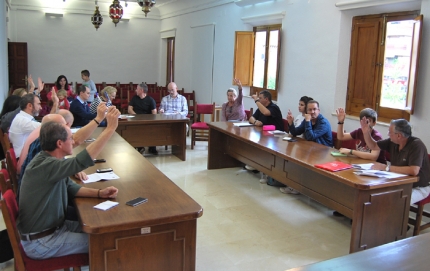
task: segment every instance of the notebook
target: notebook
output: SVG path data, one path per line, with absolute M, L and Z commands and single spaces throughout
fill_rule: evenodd
M 315 165 L 315 167 L 330 171 L 334 172 L 352 168 L 352 165 L 337 161 L 332 161 L 334 162 L 329 162 L 321 164 Z

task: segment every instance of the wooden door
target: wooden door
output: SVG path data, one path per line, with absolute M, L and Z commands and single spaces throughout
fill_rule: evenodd
M 9 85 L 11 89 L 22 88 L 28 89 L 27 88 L 28 61 L 27 56 L 27 43 L 19 42 L 9 42 L 8 45 L 9 75 Z

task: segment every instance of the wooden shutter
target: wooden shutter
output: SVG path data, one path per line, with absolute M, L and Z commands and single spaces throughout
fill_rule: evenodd
M 347 114 L 358 115 L 361 110 L 366 107 L 375 108 L 378 81 L 377 74 L 379 74 L 379 69 L 383 66 L 378 61 L 379 54 L 380 32 L 382 22 L 380 18 L 369 18 L 371 19 L 354 18 L 351 39 L 350 60 L 346 108 Z
M 408 87 L 408 94 L 406 104 L 406 110 L 411 116 L 414 112 L 414 108 L 417 84 L 420 53 L 422 30 L 423 15 L 421 15 L 415 18 L 414 32 L 412 38 L 411 55 L 411 64 L 409 76 Z
M 240 79 L 243 86 L 248 86 L 252 85 L 253 65 L 254 43 L 254 32 L 242 31 L 236 31 L 235 34 L 235 39 L 234 62 L 234 72 L 233 79 L 236 78 Z

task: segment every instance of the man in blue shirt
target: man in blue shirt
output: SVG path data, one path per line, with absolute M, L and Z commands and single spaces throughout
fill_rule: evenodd
M 289 126 L 289 130 L 292 135 L 295 136 L 302 134 L 304 134 L 304 138 L 309 141 L 311 141 L 331 147 L 333 147 L 332 134 L 331 126 L 328 120 L 326 119 L 320 114 L 319 104 L 316 100 L 312 100 L 307 103 L 307 114 L 305 114 L 305 118 L 299 126 L 295 128 L 293 121 L 294 121 L 294 117 L 291 112 L 288 112 L 287 119 Z

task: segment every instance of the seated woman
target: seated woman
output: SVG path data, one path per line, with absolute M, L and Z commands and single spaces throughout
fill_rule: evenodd
M 67 93 L 67 99 L 70 101 L 68 102 L 73 101 L 73 100 L 76 96 L 74 92 L 73 91 L 72 86 L 69 85 L 67 79 L 64 75 L 60 75 L 57 79 L 57 80 L 54 87 L 51 89 L 55 90 L 56 93 L 57 91 L 62 89 L 66 91 Z M 51 95 L 52 97 L 52 93 L 50 91 L 47 95 L 48 100 L 52 100 Z
M 100 91 L 100 95 L 97 95 L 97 99 L 96 97 L 92 103 L 91 102 L 90 111 L 91 113 L 96 114 L 97 112 L 97 108 L 101 101 L 106 102 L 106 106 L 112 106 L 112 100 L 114 100 L 116 96 L 117 90 L 116 88 L 110 86 L 106 86 L 103 90 Z
M 235 89 L 234 88 L 230 88 L 227 90 L 227 94 L 228 102 L 224 103 L 222 107 L 221 121 L 242 121 L 246 120 L 246 116 L 243 105 L 242 101 L 243 95 L 242 89 L 242 85 L 239 79 L 234 79 L 235 84 L 238 86 L 239 94 L 238 96 L 237 93 Z

